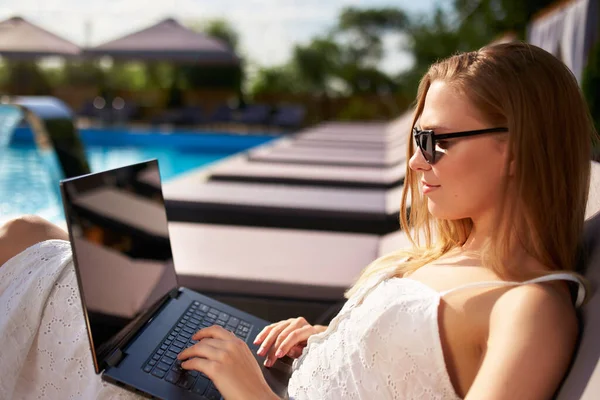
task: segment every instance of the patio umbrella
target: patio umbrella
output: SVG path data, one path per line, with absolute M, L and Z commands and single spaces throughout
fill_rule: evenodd
M 77 45 L 31 23 L 20 17 L 14 17 L 7 20 L 0 22 L 0 56 L 7 58 L 21 59 L 36 58 L 46 56 L 74 56 L 80 54 L 80 49 Z
M 239 60 L 235 53 L 225 44 L 219 40 L 215 39 L 194 31 L 183 26 L 173 19 L 166 19 L 152 26 L 109 42 L 85 50 L 85 54 L 91 56 L 108 56 L 118 59 L 131 60 L 189 62 L 196 64 L 239 64 Z

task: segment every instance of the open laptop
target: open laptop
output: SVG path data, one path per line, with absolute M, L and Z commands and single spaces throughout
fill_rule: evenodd
M 178 285 L 173 260 L 157 159 L 141 163 L 61 181 L 60 185 L 79 287 L 95 369 L 107 381 L 150 397 L 165 399 L 220 399 L 221 395 L 209 379 L 196 371 L 184 371 L 175 357 L 182 349 L 195 343 L 189 338 L 199 329 L 216 324 L 223 326 L 247 343 L 257 359 L 267 381 L 276 394 L 285 396 L 289 371 L 288 365 L 267 369 L 262 364 L 263 358 L 256 355 L 257 347 L 251 343 L 268 322 Z

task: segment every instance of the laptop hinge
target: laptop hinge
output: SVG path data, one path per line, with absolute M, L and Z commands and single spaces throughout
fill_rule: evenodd
M 108 358 L 107 356 L 106 363 L 111 367 L 115 367 L 119 364 L 123 357 L 123 353 L 120 349 L 116 349 Z
M 174 288 L 176 289 L 172 289 L 169 293 L 169 297 L 174 298 L 172 299 L 177 299 L 180 295 L 181 294 L 181 290 L 178 288 Z

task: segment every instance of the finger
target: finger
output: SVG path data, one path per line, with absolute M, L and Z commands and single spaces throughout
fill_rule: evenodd
M 300 357 L 303 351 L 304 347 L 305 346 L 295 345 L 287 354 L 288 356 L 292 358 L 296 358 Z
M 233 334 L 222 327 L 218 325 L 215 325 L 202 329 L 195 333 L 190 339 L 199 341 L 205 338 L 213 338 L 223 340 L 229 340 Z
M 294 348 L 295 346 L 308 340 L 309 337 L 315 333 L 313 326 L 307 325 L 289 334 L 286 338 L 277 349 L 274 357 L 280 358 Z
M 218 353 L 222 351 L 223 344 L 226 342 L 216 339 L 207 338 L 199 342 L 192 346 L 185 349 L 177 355 L 177 359 L 182 360 L 189 359 L 195 357 L 200 357 L 214 359 Z
M 280 322 L 276 323 L 274 323 L 267 326 L 257 335 L 253 343 L 258 345 L 259 344 L 264 340 L 269 332 L 276 326 L 280 324 Z
M 286 323 L 281 323 L 271 329 L 265 340 L 263 342 L 260 348 L 257 353 L 260 356 L 265 356 L 269 350 L 272 346 L 278 336 L 291 322 L 286 321 Z
M 187 370 L 193 370 L 201 372 L 207 376 L 212 380 L 214 379 L 211 372 L 213 366 L 215 362 L 211 360 L 204 358 L 192 358 L 188 360 L 181 363 L 181 367 Z
M 307 321 L 302 318 L 298 318 L 289 325 L 280 333 L 276 339 L 275 343 L 272 350 L 278 349 L 283 341 L 293 332 L 305 326 L 310 326 Z

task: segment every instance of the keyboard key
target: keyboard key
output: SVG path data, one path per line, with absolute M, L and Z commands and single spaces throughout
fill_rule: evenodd
M 179 338 L 178 339 L 183 341 L 186 342 L 187 342 L 192 335 L 194 333 L 190 333 L 182 331 L 179 335 L 181 337 L 185 339 L 183 340 Z
M 156 354 L 151 357 L 155 360 L 159 360 L 161 357 L 160 355 Z
M 199 325 L 201 321 L 195 318 L 196 317 L 191 317 L 193 318 L 190 318 L 189 323 L 191 323 L 195 325 L 196 326 L 198 326 Z
M 159 349 L 156 354 L 161 355 L 163 355 L 165 351 L 166 350 Z
M 217 308 L 210 308 L 209 312 L 217 315 L 222 311 L 215 309 Z
M 152 376 L 153 375 L 157 377 L 162 379 L 166 374 L 166 372 L 160 369 L 156 368 L 154 368 L 152 372 Z
M 198 329 L 198 325 L 190 323 L 189 323 L 185 325 L 184 329 L 187 329 L 185 328 L 192 330 L 193 333 L 191 334 L 195 333 Z
M 217 320 L 215 324 L 223 327 L 226 325 L 226 321 L 222 320 Z
M 152 366 L 156 365 L 157 361 L 158 360 L 151 359 L 153 360 L 150 360 L 148 364 Z
M 172 340 L 167 340 L 163 343 L 166 344 L 167 346 L 170 345 L 172 342 Z
M 171 358 L 176 359 L 177 357 L 177 353 L 175 353 L 172 351 L 168 350 L 165 354 L 167 356 Z
M 173 343 L 173 345 L 180 347 L 185 347 L 185 343 L 188 341 L 182 341 L 178 339 L 176 339 Z
M 165 355 L 161 358 L 161 362 L 171 365 L 175 360 L 175 358 L 172 358 Z
M 185 328 L 182 328 L 182 331 L 191 334 L 189 335 L 193 335 L 195 332 L 195 331 L 187 327 L 183 327 Z
M 186 373 L 180 379 L 177 385 L 187 390 L 191 388 L 194 383 L 196 378 Z
M 206 397 L 210 400 L 220 400 L 221 398 L 221 396 L 219 392 L 215 389 L 209 389 L 205 396 Z
M 232 317 L 228 320 L 228 325 L 230 325 L 234 327 L 237 327 L 239 325 L 240 321 L 238 318 Z
M 186 370 L 182 368 L 180 364 L 176 363 L 175 362 L 171 368 L 171 370 L 176 371 L 180 373 L 184 373 Z
M 200 302 L 198 301 L 194 301 L 193 304 L 195 306 L 200 306 Z
M 175 335 L 171 334 L 170 334 L 167 339 L 172 341 L 173 340 L 175 339 Z
M 170 365 L 163 362 L 159 362 L 156 366 L 156 368 L 160 369 L 164 371 L 168 371 L 170 369 Z
M 199 376 L 192 390 L 195 393 L 202 395 L 206 390 L 209 385 L 210 381 L 206 378 L 201 376 Z
M 192 376 L 195 377 L 197 377 L 199 375 L 198 371 L 194 370 L 189 370 L 187 373 Z
M 174 384 L 178 384 L 177 383 L 181 377 L 181 374 L 178 372 L 172 370 L 170 371 L 169 371 L 165 379 L 167 381 Z
M 207 318 L 209 318 L 215 320 L 217 319 L 218 316 L 219 315 L 214 313 L 210 312 L 207 314 Z
M 163 350 L 167 350 L 168 348 L 168 346 L 164 344 L 162 345 L 161 345 L 160 349 Z
M 152 370 L 153 366 L 149 364 L 147 364 L 144 368 L 144 372 L 148 373 Z
M 212 323 L 207 321 L 203 321 L 201 324 L 202 327 L 209 327 L 213 325 Z
M 207 305 L 201 304 L 199 308 L 203 311 L 206 312 L 208 312 L 210 309 Z
M 220 312 L 219 315 L 218 319 L 221 319 L 226 321 L 229 319 L 230 315 L 224 312 Z
M 179 353 L 185 348 L 174 344 L 172 344 L 169 349 L 169 351 L 177 353 Z

